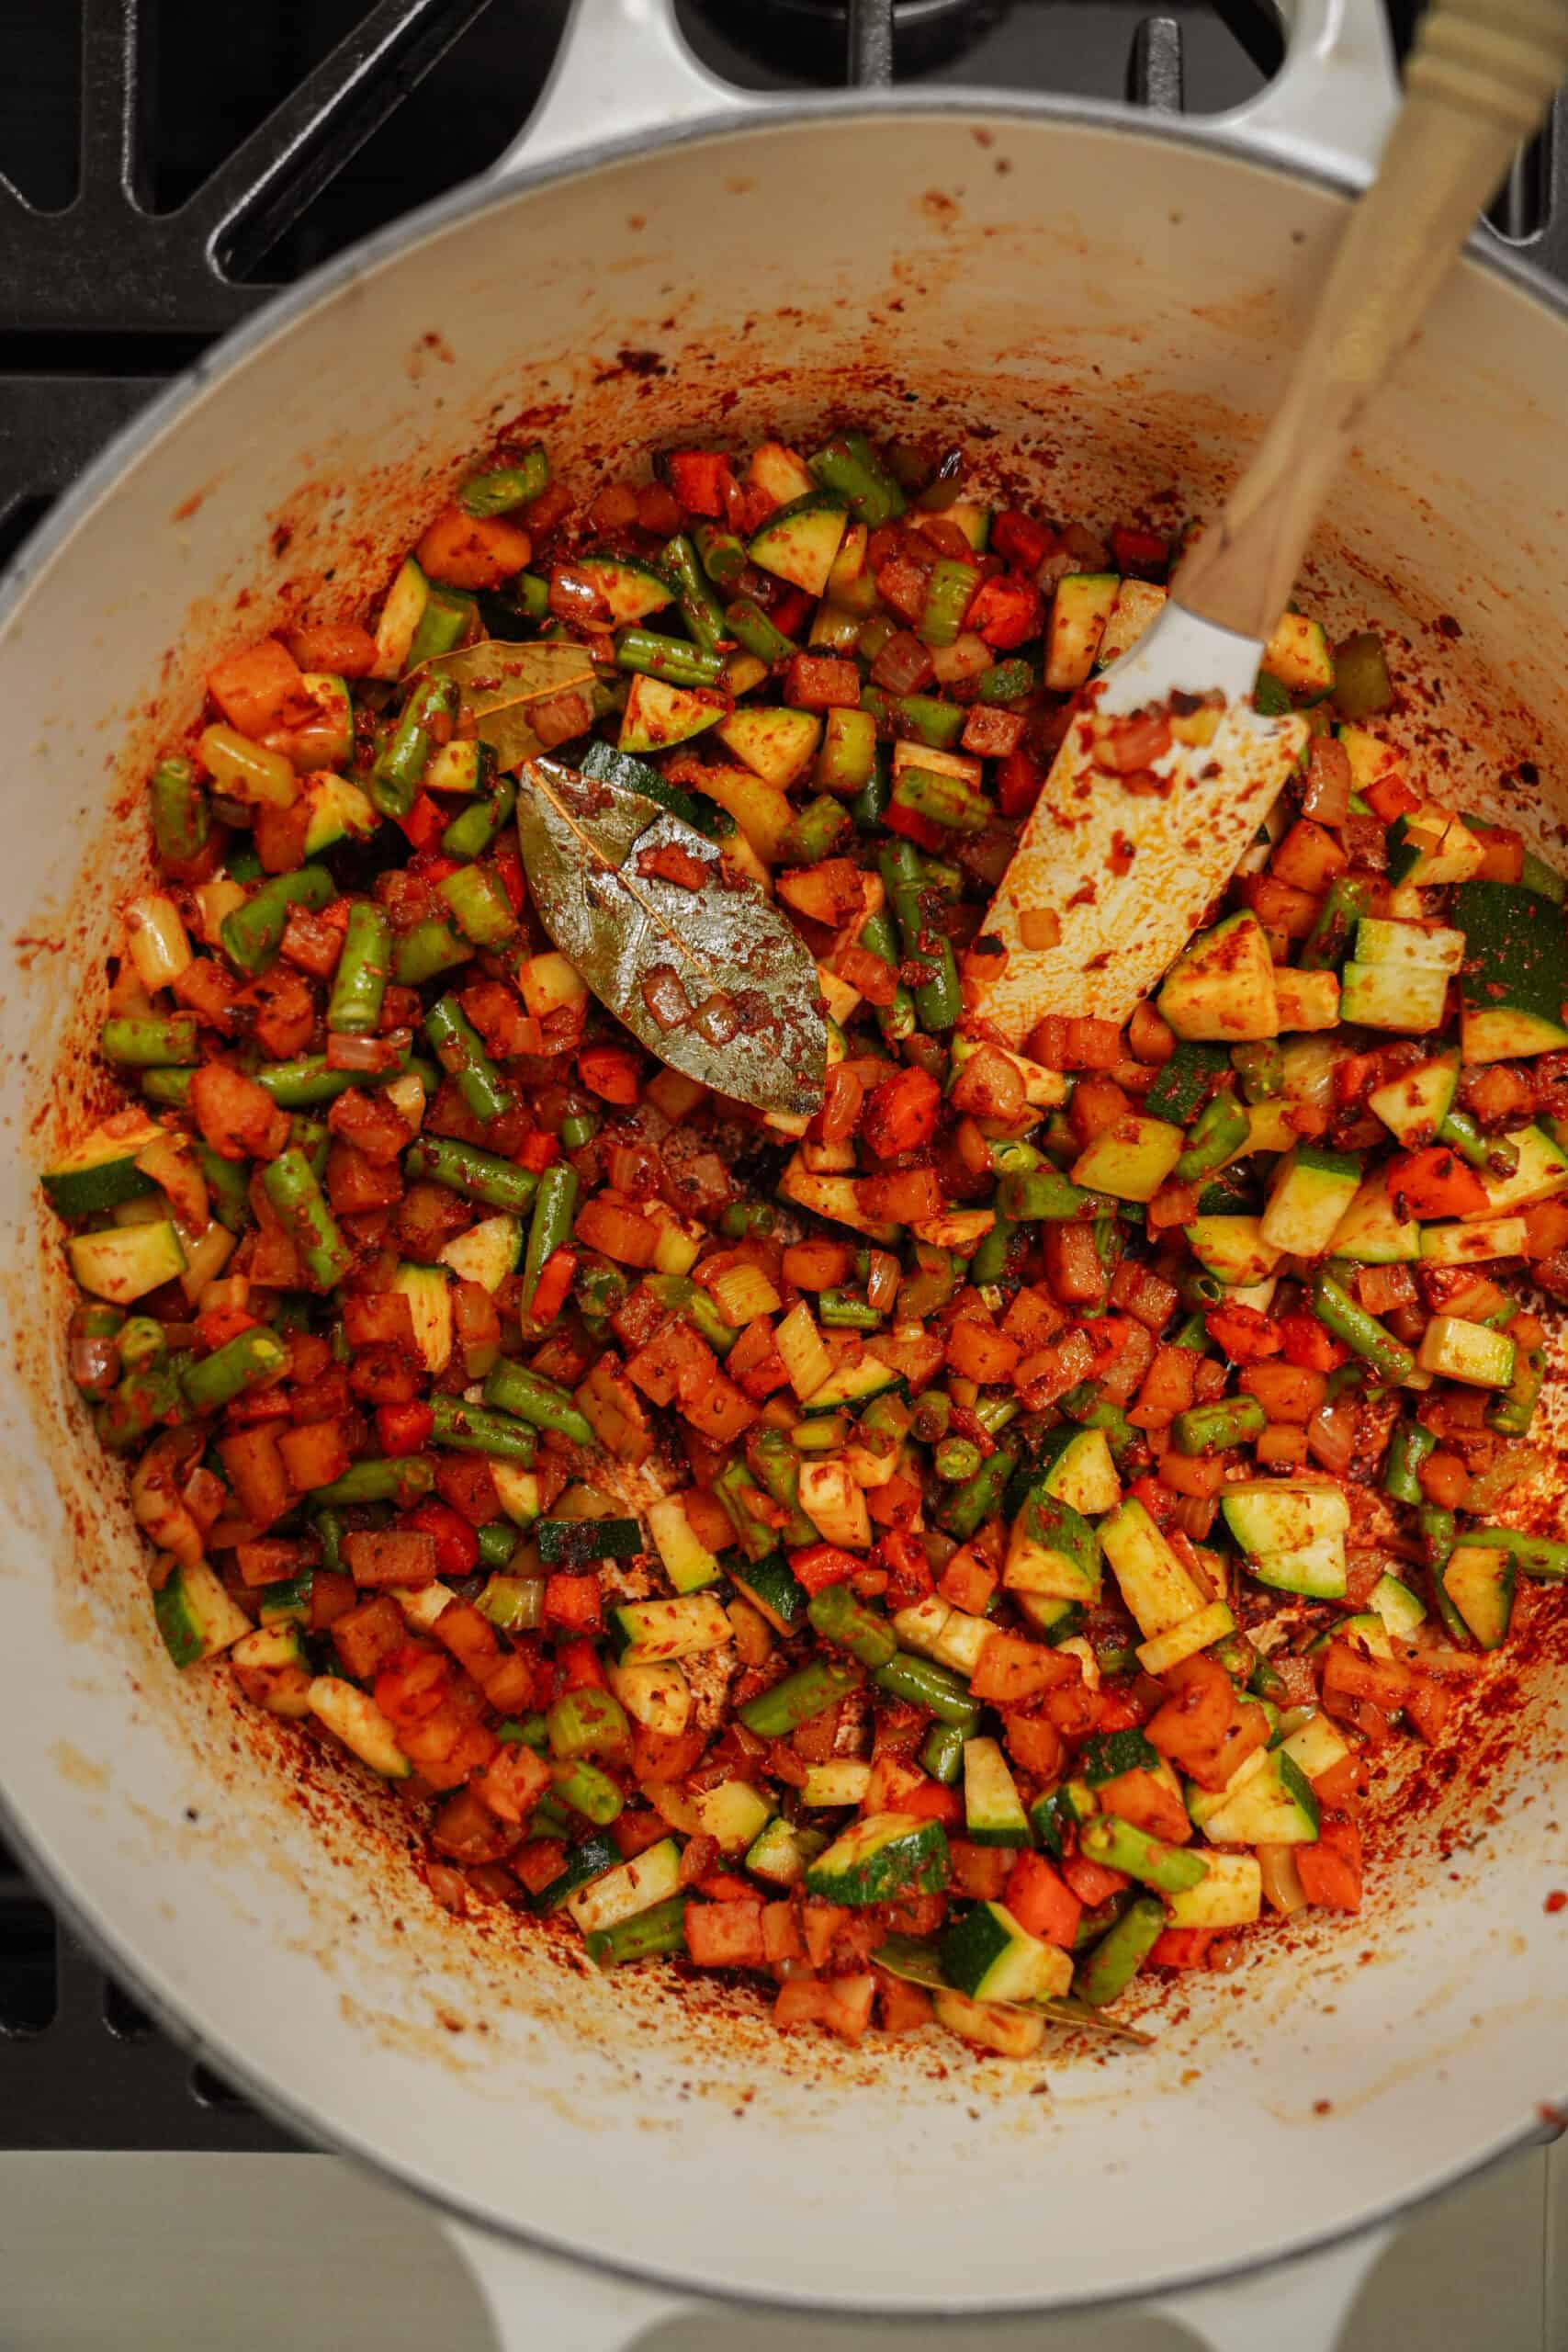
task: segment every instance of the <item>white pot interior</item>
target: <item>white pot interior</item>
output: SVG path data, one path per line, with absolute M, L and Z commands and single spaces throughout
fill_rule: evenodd
M 1385 1829 L 1365 1914 L 1260 1937 L 1238 1976 L 1183 1982 L 1148 2053 L 1047 2051 L 1043 2067 L 976 2061 L 948 2041 L 856 2052 L 773 2034 L 760 2002 L 584 1973 L 570 1951 L 495 1914 L 465 1928 L 436 1909 L 408 1863 L 395 1808 L 268 1719 L 232 1709 L 221 1671 L 177 1678 L 157 1645 L 121 1494 L 67 1394 L 58 1341 L 66 1289 L 32 1192 L 35 1168 L 93 1097 L 80 1057 L 119 887 L 141 855 L 132 793 L 154 752 L 195 711 L 207 657 L 296 610 L 351 611 L 478 447 L 525 413 L 573 482 L 612 476 L 647 442 L 854 418 L 943 422 L 1051 514 L 1176 517 L 1208 503 L 1264 411 L 1343 199 L 1180 138 L 1028 117 L 900 113 L 765 124 L 461 206 L 406 251 L 396 238 L 243 349 L 73 503 L 67 529 L 30 556 L 0 638 L 0 691 L 9 727 L 4 1261 L 17 1374 L 4 1398 L 0 1786 L 27 1847 L 140 1983 L 243 2083 L 269 2086 L 292 2118 L 471 2212 L 640 2271 L 770 2296 L 888 2309 L 1026 2307 L 1135 2289 L 1316 2239 L 1450 2176 L 1517 2132 L 1568 2075 L 1568 1976 L 1543 1896 L 1568 1868 L 1558 1816 L 1568 1684 L 1540 1639 L 1530 1668 L 1504 1664 L 1452 1777 Z M 1568 400 L 1568 345 L 1561 322 L 1509 283 L 1468 266 L 1377 411 L 1368 461 L 1344 479 L 1308 584 L 1335 627 L 1371 617 L 1390 631 L 1411 734 L 1448 799 L 1483 806 L 1524 757 L 1551 792 L 1562 748 L 1562 647 L 1568 622 L 1561 418 Z M 1517 821 L 1550 849 L 1568 800 L 1513 795 Z

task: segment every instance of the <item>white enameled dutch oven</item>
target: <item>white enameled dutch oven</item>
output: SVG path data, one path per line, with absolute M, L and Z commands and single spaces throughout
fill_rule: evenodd
M 869 2316 L 1015 2313 L 1142 2297 L 1226 2342 L 1321 2346 L 1393 2214 L 1519 2143 L 1568 2077 L 1568 1928 L 1542 1910 L 1568 1867 L 1568 1647 L 1504 1666 L 1455 1763 L 1384 1808 L 1365 1912 L 1264 1934 L 1237 1975 L 1188 1979 L 1150 2013 L 1151 2051 L 1059 2049 L 1025 2069 L 932 2037 L 855 2052 L 771 2030 L 763 2005 L 633 1970 L 607 1978 L 500 1914 L 464 1925 L 435 1907 L 410 1863 L 398 1809 L 349 1771 L 297 1758 L 293 1727 L 235 1709 L 221 1671 L 177 1676 L 158 1645 L 119 1476 L 105 1467 L 63 1373 L 64 1284 L 34 1171 L 85 1104 L 97 980 L 143 841 L 133 796 L 155 750 L 191 721 L 211 655 L 301 609 L 344 613 L 376 588 L 475 451 L 521 413 L 588 489 L 651 441 L 807 430 L 826 414 L 940 424 L 1051 514 L 1180 515 L 1210 503 L 1271 404 L 1304 299 L 1388 121 L 1393 72 L 1373 0 L 1302 0 L 1282 77 L 1250 107 L 1220 120 L 1159 120 L 1106 107 L 945 89 L 744 107 L 682 52 L 666 0 L 580 0 L 562 65 L 534 124 L 497 174 L 336 262 L 233 336 L 109 448 L 18 559 L 0 617 L 6 962 L 0 1097 L 6 1136 L 0 1277 L 15 1367 L 0 1404 L 0 1754 L 5 1831 L 78 1925 L 173 2030 L 310 2141 L 361 2157 L 444 2211 L 483 2274 L 506 2342 L 608 2348 L 697 2295 Z M 1309 593 L 1339 628 L 1371 618 L 1390 634 L 1411 740 L 1460 806 L 1507 797 L 1521 758 L 1540 767 L 1517 820 L 1548 847 L 1562 841 L 1568 586 L 1568 323 L 1553 289 L 1479 254 L 1463 266 L 1384 396 L 1318 545 Z

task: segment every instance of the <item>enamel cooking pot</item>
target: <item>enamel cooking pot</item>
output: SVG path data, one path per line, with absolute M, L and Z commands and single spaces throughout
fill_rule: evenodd
M 651 441 L 810 431 L 829 414 L 941 424 L 1005 485 L 1057 514 L 1179 516 L 1212 503 L 1275 399 L 1296 320 L 1389 119 L 1393 72 L 1372 0 L 1301 0 L 1283 75 L 1252 107 L 1222 120 L 1159 120 L 1107 107 L 950 91 L 747 107 L 706 81 L 680 46 L 666 0 L 580 0 L 561 66 L 533 125 L 498 173 L 333 264 L 228 341 L 112 446 L 18 559 L 0 612 L 0 696 L 7 734 L 1 1271 L 15 1365 L 0 1403 L 0 1769 L 6 1830 L 73 1918 L 174 2032 L 309 2140 L 363 2158 L 443 2210 L 482 2273 L 507 2340 L 616 2346 L 694 2294 L 887 2316 L 1037 2312 L 1124 2296 L 1156 2301 L 1224 2342 L 1322 2343 L 1379 2242 L 1371 2226 L 1520 2142 L 1568 2075 L 1568 1969 L 1544 1899 L 1567 1860 L 1553 1819 L 1568 1714 L 1562 1652 L 1502 1662 L 1453 1762 L 1393 1792 L 1374 1826 L 1370 1904 L 1355 1922 L 1317 1915 L 1255 1940 L 1239 1973 L 1148 1993 L 1152 2050 L 1055 2048 L 1024 2069 L 932 2036 L 854 2052 L 772 2031 L 761 2002 L 634 1970 L 607 1978 L 501 1915 L 454 1922 L 416 1877 L 396 1804 L 272 1720 L 235 1707 L 220 1671 L 177 1676 L 157 1644 L 120 1476 L 104 1464 L 63 1374 L 64 1280 L 33 1188 L 37 1166 L 93 1105 L 87 1055 L 118 899 L 144 854 L 134 791 L 159 746 L 191 721 L 209 658 L 301 610 L 344 615 L 376 589 L 478 448 L 519 417 L 588 489 Z M 1501 802 L 1549 854 L 1563 840 L 1562 646 L 1568 636 L 1568 329 L 1553 289 L 1477 252 L 1459 272 L 1377 412 L 1313 557 L 1308 594 L 1337 629 L 1371 618 L 1390 635 L 1410 743 L 1461 807 Z M 1320 2258 L 1285 2278 L 1260 2267 L 1314 2248 Z

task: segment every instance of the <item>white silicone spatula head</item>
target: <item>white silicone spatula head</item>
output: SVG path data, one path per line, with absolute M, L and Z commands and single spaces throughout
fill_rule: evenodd
M 1520 141 L 1532 134 L 1568 64 L 1568 0 L 1434 0 L 1406 69 L 1406 98 L 1374 182 L 1352 210 L 1276 416 L 1222 514 L 1181 562 L 1168 602 L 1143 637 L 1087 689 L 965 967 L 965 1007 L 1014 1046 L 1046 1014 L 1095 1015 L 1122 1023 L 1180 951 L 1226 883 L 1304 748 L 1307 728 L 1301 718 L 1262 718 L 1249 700 L 1262 650 L 1285 606 L 1330 481 L 1361 427 L 1366 402 L 1409 340 Z M 1170 701 L 1218 693 L 1225 704 L 1216 729 Z

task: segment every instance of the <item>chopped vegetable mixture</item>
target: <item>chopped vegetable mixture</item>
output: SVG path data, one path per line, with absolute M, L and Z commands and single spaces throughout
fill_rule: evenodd
M 1438 803 L 1378 722 L 1396 699 L 1380 639 L 1285 616 L 1257 682 L 1259 708 L 1306 711 L 1310 752 L 1208 928 L 1127 1023 L 1045 1016 L 1019 1054 L 964 1018 L 976 934 L 1079 693 L 1158 610 L 1174 547 L 1142 526 L 1097 532 L 980 502 L 962 455 L 843 432 L 817 451 L 673 449 L 581 506 L 530 447 L 466 481 L 365 621 L 323 618 L 233 650 L 209 673 L 207 722 L 150 779 L 155 877 L 126 908 L 101 1050 L 133 1096 L 44 1174 L 78 1287 L 68 1361 L 154 1551 L 149 1603 L 176 1668 L 220 1661 L 246 1696 L 392 1783 L 423 1831 L 434 1898 L 566 1919 L 602 1969 L 666 1955 L 771 1984 L 780 2025 L 900 2033 L 935 2021 L 984 2050 L 1026 2057 L 1055 2018 L 1094 2021 L 1139 1973 L 1233 1966 L 1256 1922 L 1362 1904 L 1361 1800 L 1393 1748 L 1441 1739 L 1453 1705 L 1568 1548 L 1506 1524 L 1543 1377 L 1546 1335 L 1524 1286 L 1568 1299 L 1568 965 L 1562 879 L 1514 833 Z M 693 1001 L 673 964 L 643 973 L 635 1004 L 554 945 L 513 820 L 519 800 L 561 772 L 660 820 L 636 872 L 690 900 L 737 890 L 797 935 L 826 1071 L 815 1114 L 752 1108 L 724 1092 L 745 991 Z M 1108 724 L 1105 765 L 1123 774 L 1213 717 L 1203 704 Z

